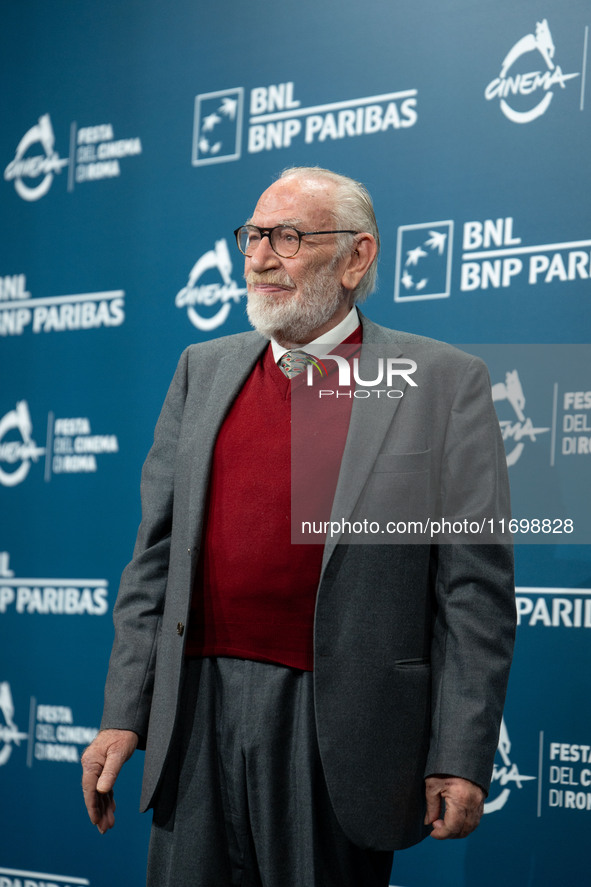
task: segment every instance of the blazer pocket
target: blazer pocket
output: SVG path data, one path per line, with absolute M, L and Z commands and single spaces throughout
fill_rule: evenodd
M 409 453 L 379 453 L 374 464 L 373 471 L 377 473 L 388 472 L 398 473 L 419 472 L 429 471 L 431 459 L 431 450 L 425 450 L 425 451 Z
M 431 450 L 421 452 L 409 453 L 380 453 L 376 459 L 366 485 L 355 510 L 354 518 L 360 520 L 367 519 L 379 523 L 383 531 L 370 539 L 372 543 L 391 544 L 395 542 L 424 542 L 422 531 L 418 529 L 412 529 L 410 537 L 403 526 L 410 521 L 425 527 L 432 511 L 431 504 Z M 392 522 L 397 525 L 395 534 L 385 531 L 386 526 Z
M 430 658 L 418 658 L 400 659 L 394 661 L 394 666 L 401 669 L 430 668 Z

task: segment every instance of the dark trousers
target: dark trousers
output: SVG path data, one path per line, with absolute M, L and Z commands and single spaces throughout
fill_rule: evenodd
M 148 887 L 334 887 L 387 887 L 393 854 L 360 849 L 345 836 L 333 811 L 324 778 L 316 740 L 312 674 L 276 665 L 229 658 L 191 660 L 187 663 L 182 700 L 181 730 L 155 805 L 148 863 Z

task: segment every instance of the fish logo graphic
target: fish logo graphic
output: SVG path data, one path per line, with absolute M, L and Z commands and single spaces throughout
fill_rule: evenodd
M 443 221 L 423 224 L 400 226 L 398 232 L 397 256 L 394 301 L 407 301 L 450 297 L 452 253 L 453 221 Z
M 243 113 L 243 87 L 197 95 L 195 102 L 194 130 L 192 164 L 196 166 L 238 160 L 241 155 L 242 123 Z

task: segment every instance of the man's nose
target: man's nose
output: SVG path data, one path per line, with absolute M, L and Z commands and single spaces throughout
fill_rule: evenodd
M 265 233 L 261 238 L 256 248 L 250 257 L 251 267 L 255 270 L 261 270 L 279 267 L 281 263 L 280 258 L 274 250 L 272 249 L 269 236 Z

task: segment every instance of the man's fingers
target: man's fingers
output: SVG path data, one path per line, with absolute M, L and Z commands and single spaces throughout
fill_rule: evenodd
M 427 791 L 426 794 L 426 813 L 424 821 L 425 825 L 433 824 L 438 818 L 441 812 L 441 797 L 439 793 Z
M 444 819 L 434 822 L 432 836 L 440 840 L 465 837 L 473 831 L 478 824 L 480 817 L 468 807 L 456 804 L 451 800 L 447 800 Z
M 93 824 L 97 825 L 101 819 L 103 814 L 103 805 L 100 796 L 97 791 L 97 783 L 102 771 L 102 765 L 99 760 L 92 757 L 85 752 L 82 757 L 83 770 L 82 785 L 84 799 L 86 808 L 90 819 Z
M 425 819 L 426 824 L 432 823 L 433 829 L 431 835 L 438 840 L 467 837 L 478 825 L 484 809 L 484 794 L 481 788 L 470 781 L 456 777 L 429 777 L 426 781 L 427 810 L 433 809 L 433 798 L 437 797 L 445 803 L 445 812 L 443 818 L 434 817 L 429 820 Z
M 91 822 L 103 833 L 114 826 L 115 819 L 114 815 L 116 807 L 113 795 L 113 787 L 123 764 L 127 761 L 137 746 L 138 736 L 131 731 L 117 730 L 105 730 L 98 734 L 82 756 L 82 765 L 83 769 L 82 786 L 86 808 Z
M 116 807 L 112 791 L 106 794 L 102 794 L 96 791 L 84 791 L 84 797 L 85 803 L 89 817 L 92 823 L 94 823 L 102 834 L 114 825 L 114 813 Z
M 127 758 L 119 749 L 109 749 L 99 778 L 96 785 L 97 791 L 105 794 L 112 791 L 113 787 L 121 769 Z
M 96 824 L 102 834 L 115 825 L 115 817 L 114 815 L 116 807 L 112 791 L 106 794 L 98 794 L 98 803 L 100 814 Z

